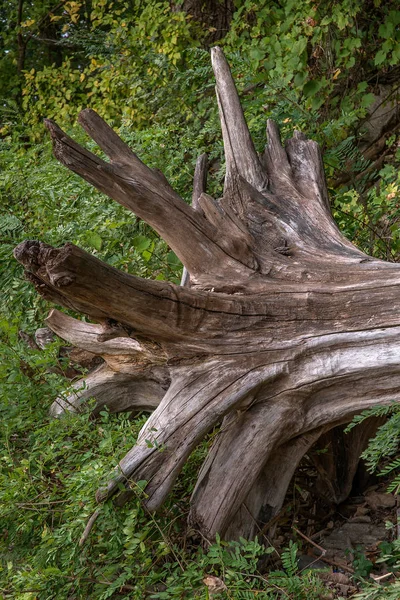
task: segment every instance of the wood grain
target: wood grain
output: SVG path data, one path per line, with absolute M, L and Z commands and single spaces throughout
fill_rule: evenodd
M 57 159 L 150 224 L 161 235 L 181 259 L 190 275 L 190 287 L 146 280 L 121 272 L 70 243 L 59 249 L 37 241 L 24 241 L 14 252 L 38 292 L 55 304 L 85 314 L 95 323 L 81 321 L 54 310 L 47 324 L 69 343 L 103 357 L 106 362 L 51 406 L 53 416 L 78 409 L 91 395 L 97 398 L 96 411 L 107 405 L 112 410 L 153 410 L 135 445 L 117 465 L 113 477 L 98 490 L 99 502 L 138 480 L 147 480 L 146 501 L 148 510 L 156 510 L 163 503 L 191 452 L 215 426 L 220 428 L 202 468 L 191 501 L 190 521 L 208 540 L 216 536 L 255 536 L 280 509 L 295 466 L 319 436 L 350 420 L 355 414 L 378 404 L 387 405 L 400 399 L 400 265 L 369 258 L 342 235 L 332 217 L 320 150 L 317 144 L 298 131 L 282 146 L 277 125 L 269 120 L 267 128 L 268 143 L 261 157 L 256 153 L 229 67 L 220 47 L 212 51 L 227 168 L 223 198 L 217 200 L 206 193 L 206 157 L 200 156 L 195 172 L 192 208 L 182 200 L 159 171 L 149 168 L 93 110 L 82 111 L 80 123 L 109 158 L 109 163 L 77 144 L 52 122 L 47 122 Z M 331 490 L 332 501 L 347 494 L 360 451 L 368 432 L 351 446 L 347 480 L 341 489 Z M 334 464 L 323 467 L 334 474 Z

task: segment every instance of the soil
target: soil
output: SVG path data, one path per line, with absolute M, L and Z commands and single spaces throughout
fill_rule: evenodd
M 391 542 L 400 536 L 400 497 L 386 492 L 388 482 L 381 482 L 370 485 L 361 493 L 352 495 L 342 504 L 336 507 L 316 495 L 315 488 L 312 484 L 313 474 L 308 465 L 300 467 L 292 483 L 291 490 L 282 509 L 275 519 L 275 535 L 266 541 L 278 549 L 287 547 L 290 539 L 296 540 L 299 547 L 299 570 L 322 569 L 320 576 L 327 584 L 327 599 L 350 598 L 360 590 L 359 583 L 361 579 L 387 583 L 395 578 L 390 566 L 383 561 L 382 557 Z

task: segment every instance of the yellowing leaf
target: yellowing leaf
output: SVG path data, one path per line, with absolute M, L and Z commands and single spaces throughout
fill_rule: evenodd
M 336 80 L 339 75 L 340 75 L 341 71 L 342 70 L 338 68 L 334 73 L 332 79 L 335 80 Z
M 27 20 L 21 24 L 21 27 L 29 27 L 35 23 L 35 19 L 29 19 Z

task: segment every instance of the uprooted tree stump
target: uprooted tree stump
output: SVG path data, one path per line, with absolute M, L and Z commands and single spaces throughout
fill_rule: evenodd
M 206 159 L 200 157 L 195 173 L 193 206 L 186 205 L 159 171 L 148 168 L 95 112 L 85 109 L 78 120 L 110 159 L 107 163 L 73 141 L 53 121 L 47 121 L 56 157 L 66 166 L 151 225 L 178 255 L 191 277 L 187 286 L 142 279 L 119 271 L 69 243 L 58 250 L 38 241 L 25 241 L 14 250 L 40 294 L 56 304 L 84 313 L 99 324 L 82 322 L 53 309 L 47 321 L 49 327 L 67 342 L 103 357 L 105 364 L 87 376 L 85 390 L 79 381 L 75 393 L 52 404 L 53 415 L 74 409 L 89 396 L 96 396 L 98 407 L 107 404 L 114 411 L 142 409 L 153 410 L 135 445 L 120 462 L 112 479 L 96 494 L 100 502 L 137 480 L 147 480 L 145 504 L 153 512 L 163 503 L 189 455 L 211 429 L 220 423 L 220 429 L 201 469 L 191 501 L 190 522 L 211 540 L 217 532 L 226 537 L 251 536 L 279 510 L 298 461 L 321 435 L 350 420 L 357 412 L 377 404 L 388 404 L 400 397 L 400 266 L 370 258 L 343 237 L 332 218 L 319 146 L 297 131 L 282 148 L 276 124 L 268 122 L 266 151 L 258 156 L 251 139 L 231 74 L 220 48 L 211 52 L 226 156 L 226 176 L 223 197 L 217 201 L 205 193 Z

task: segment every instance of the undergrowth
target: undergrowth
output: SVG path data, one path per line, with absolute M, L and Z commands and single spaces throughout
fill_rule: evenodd
M 134 442 L 147 415 L 114 415 L 104 410 L 94 421 L 88 411 L 51 421 L 47 408 L 68 386 L 57 341 L 43 351 L 30 349 L 18 334 L 22 331 L 31 335 L 42 324 L 49 307 L 22 277 L 22 268 L 12 257 L 12 249 L 24 239 L 39 239 L 57 247 L 71 241 L 121 270 L 146 277 L 179 283 L 182 267 L 173 251 L 142 221 L 63 168 L 51 155 L 50 142 L 44 139 L 43 117 L 54 117 L 79 142 L 99 151 L 73 124 L 80 109 L 88 103 L 102 114 L 148 165 L 162 170 L 178 193 L 188 202 L 196 157 L 207 151 L 210 161 L 208 193 L 219 198 L 223 185 L 224 159 L 208 51 L 204 47 L 204 30 L 178 11 L 171 15 L 168 2 L 115 2 L 95 0 L 89 3 L 79 1 L 58 3 L 50 12 L 47 2 L 25 3 L 21 27 L 15 27 L 17 3 L 2 3 L 2 17 L 5 28 L 0 65 L 0 291 L 0 419 L 0 598 L 23 600 L 132 598 L 176 599 L 197 598 L 320 600 L 327 594 L 321 582 L 312 572 L 298 572 L 296 543 L 279 553 L 265 540 L 209 543 L 187 527 L 186 512 L 196 475 L 207 450 L 207 441 L 192 454 L 168 501 L 157 516 L 148 515 L 141 502 L 144 492 L 139 482 L 128 505 L 116 509 L 111 500 L 97 507 L 93 492 Z M 299 128 L 322 145 L 334 216 L 345 235 L 367 253 L 386 260 L 400 259 L 399 148 L 395 133 L 385 141 L 386 162 L 365 159 L 357 146 L 378 83 L 396 77 L 400 52 L 399 30 L 400 14 L 391 2 L 271 2 L 237 1 L 231 27 L 221 42 L 232 68 L 249 126 L 258 151 L 265 145 L 265 118 L 275 118 L 285 139 Z M 400 438 L 400 411 L 395 405 L 384 409 L 388 419 L 363 455 L 370 469 L 393 477 L 392 492 L 400 489 L 398 446 Z M 400 596 L 400 583 L 367 586 L 357 597 L 361 600 L 397 600 Z M 386 561 L 395 572 L 400 561 L 398 543 L 386 548 Z M 25 70 L 16 71 L 19 44 L 28 39 Z M 79 544 L 91 515 L 98 515 L 86 540 Z M 40 43 L 54 34 L 57 44 L 44 50 Z M 358 419 L 382 414 L 382 409 L 374 409 Z M 349 175 L 346 185 L 338 185 L 338 176 Z
M 18 337 L 18 327 L 2 320 L 0 334 L 3 359 L 0 367 L 1 419 L 3 424 L 1 436 L 0 505 L 0 597 L 22 600 L 135 598 L 150 598 L 162 600 L 211 597 L 215 586 L 221 585 L 220 598 L 250 599 L 256 597 L 267 600 L 282 598 L 317 600 L 323 596 L 322 582 L 312 573 L 299 574 L 297 566 L 297 545 L 293 543 L 279 555 L 274 549 L 257 541 L 225 542 L 219 538 L 212 545 L 186 526 L 186 511 L 197 471 L 207 451 L 207 441 L 194 453 L 179 479 L 173 495 L 157 516 L 150 515 L 142 505 L 144 481 L 133 485 L 131 502 L 117 509 L 111 500 L 99 506 L 95 503 L 95 491 L 122 455 L 132 447 L 146 418 L 144 414 L 133 418 L 127 413 L 116 415 L 105 410 L 94 420 L 90 415 L 90 403 L 85 412 L 70 414 L 59 420 L 48 418 L 48 406 L 54 397 L 66 392 L 66 380 L 60 375 L 50 372 L 53 365 L 59 362 L 57 341 L 43 351 L 28 348 Z M 275 558 L 275 568 L 266 576 L 259 571 L 259 562 L 269 556 Z M 90 518 L 95 513 L 97 518 L 85 539 L 84 532 Z

